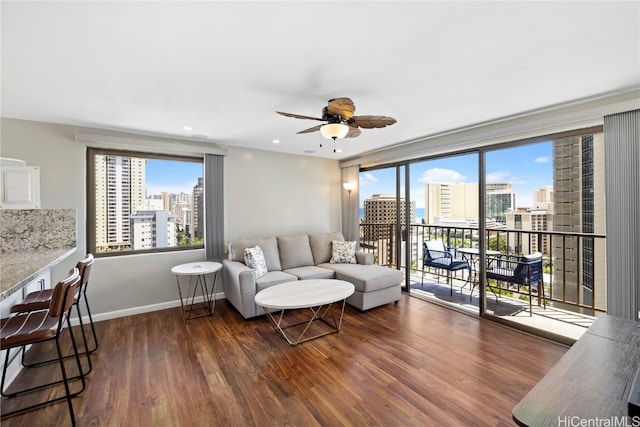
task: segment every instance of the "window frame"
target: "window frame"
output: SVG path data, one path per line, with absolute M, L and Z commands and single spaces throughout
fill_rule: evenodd
M 159 248 L 119 251 L 101 252 L 96 252 L 96 198 L 95 155 L 106 155 L 139 158 L 150 159 L 169 160 L 198 163 L 202 164 L 202 178 L 204 178 L 204 158 L 195 156 L 167 154 L 133 150 L 91 147 L 88 146 L 86 151 L 87 181 L 86 238 L 87 251 L 93 254 L 96 258 L 156 253 L 177 252 L 191 250 L 201 250 L 205 248 L 204 240 L 202 244 Z

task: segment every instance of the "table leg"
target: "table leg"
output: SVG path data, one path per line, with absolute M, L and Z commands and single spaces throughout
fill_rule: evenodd
M 465 288 L 469 284 L 471 289 L 470 294 L 470 302 L 472 301 L 472 297 L 474 289 L 478 285 L 479 281 L 477 275 L 477 266 L 475 257 L 471 254 L 468 259 L 464 253 L 462 258 L 469 263 L 469 271 L 467 279 L 461 288 L 461 290 Z
M 283 326 L 283 319 L 286 310 L 282 309 L 277 317 L 265 307 L 263 307 L 266 314 L 273 325 L 275 330 L 283 336 L 290 346 L 294 346 L 300 343 L 333 333 L 338 332 L 341 328 L 346 303 L 346 299 L 343 299 L 339 319 L 337 320 L 332 309 L 333 303 L 325 305 L 313 307 L 308 307 L 312 314 L 310 320 Z M 304 337 L 312 324 L 318 319 L 332 328 L 328 331 L 322 332 L 312 336 Z M 300 325 L 305 325 L 302 331 L 297 338 L 287 335 L 285 331 Z M 331 323 L 326 319 L 327 315 L 331 317 Z
M 177 284 L 180 300 L 182 313 L 185 320 L 189 320 L 193 318 L 201 317 L 207 315 L 213 315 L 215 307 L 215 293 L 217 277 L 217 271 L 213 275 L 212 288 L 210 292 L 204 275 L 189 276 L 189 283 L 187 291 L 186 298 L 183 295 L 179 278 L 181 276 L 176 276 Z M 203 299 L 202 303 L 196 303 L 195 299 L 198 292 L 199 288 Z M 192 315 L 193 311 L 198 309 L 206 309 L 207 312 L 194 316 Z

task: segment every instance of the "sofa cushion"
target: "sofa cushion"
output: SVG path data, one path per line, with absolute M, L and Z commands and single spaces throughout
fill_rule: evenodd
M 312 233 L 308 235 L 312 253 L 314 262 L 314 265 L 316 265 L 329 262 L 332 255 L 332 241 L 345 241 L 344 236 L 339 232 L 334 232 L 332 233 Z
M 271 271 L 258 279 L 256 279 L 256 293 L 264 289 L 272 286 L 277 284 L 294 281 L 297 281 L 297 277 L 293 275 L 286 273 L 282 271 Z
M 335 279 L 348 281 L 355 285 L 356 292 L 371 292 L 393 286 L 398 286 L 403 280 L 402 271 L 382 266 L 374 265 L 348 264 L 334 264 L 326 263 L 319 266 L 319 267 L 331 269 L 335 271 Z
M 333 270 L 323 268 L 315 266 L 305 266 L 284 270 L 282 270 L 286 273 L 291 274 L 295 276 L 300 280 L 315 279 L 333 279 L 335 275 Z
M 244 262 L 244 250 L 249 247 L 260 246 L 264 255 L 268 271 L 277 271 L 282 270 L 278 248 L 277 239 L 274 237 L 267 237 L 265 238 L 260 238 L 240 239 L 231 241 L 228 245 L 228 259 L 245 263 Z
M 332 241 L 332 256 L 329 263 L 349 263 L 353 264 L 357 263 L 355 254 L 356 250 L 356 241 Z
M 277 237 L 277 241 L 282 269 L 285 270 L 298 267 L 314 265 L 314 262 L 310 246 L 308 235 L 304 234 L 293 235 Z
M 263 276 L 267 273 L 267 267 L 265 259 L 262 251 L 259 245 L 254 247 L 245 249 L 245 264 L 255 272 L 256 278 L 259 278 Z

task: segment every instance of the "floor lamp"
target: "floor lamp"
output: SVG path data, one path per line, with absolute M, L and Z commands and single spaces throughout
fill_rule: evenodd
M 347 239 L 351 241 L 350 229 L 351 231 L 351 212 L 352 210 L 350 204 L 350 196 L 352 191 L 356 188 L 356 183 L 346 182 L 342 184 L 344 188 L 348 193 L 348 205 L 347 203 L 348 214 L 347 235 L 348 235 Z

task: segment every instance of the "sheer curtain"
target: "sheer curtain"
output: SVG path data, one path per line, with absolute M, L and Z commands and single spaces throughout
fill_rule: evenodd
M 204 183 L 205 195 L 204 199 L 205 211 L 205 249 L 206 259 L 212 261 L 220 261 L 224 256 L 224 196 L 223 192 L 224 182 L 223 174 L 224 170 L 224 155 L 205 154 L 204 163 Z
M 607 277 L 607 314 L 637 321 L 640 308 L 640 241 L 640 160 L 640 109 L 604 117 L 605 163 L 606 223 L 607 247 L 606 253 Z

